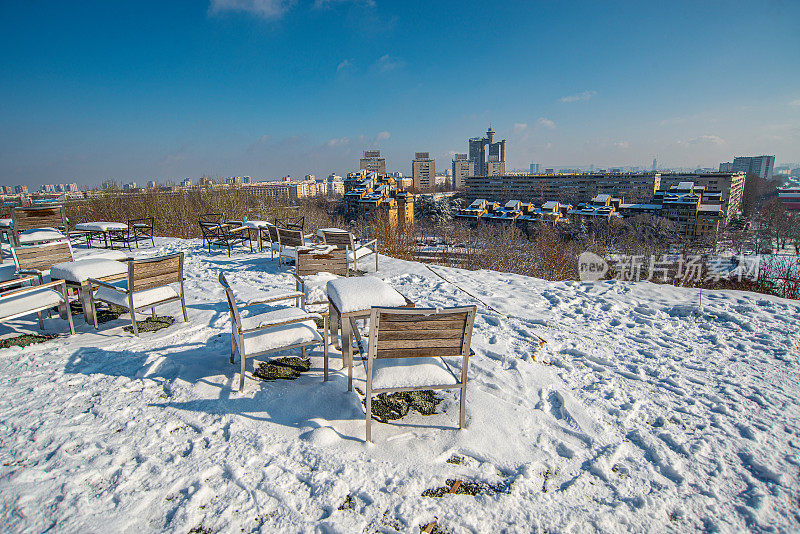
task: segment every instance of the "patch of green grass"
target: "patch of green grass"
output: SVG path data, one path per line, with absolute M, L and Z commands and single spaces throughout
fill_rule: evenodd
M 158 316 L 154 318 L 150 317 L 142 321 L 136 321 L 137 327 L 139 333 L 148 332 L 153 332 L 171 326 L 175 321 L 174 317 L 168 316 Z M 123 330 L 129 333 L 133 333 L 133 329 L 131 325 L 123 327 Z
M 398 392 L 389 394 L 385 393 L 381 393 L 372 399 L 372 411 L 373 417 L 382 422 L 400 419 L 408 414 L 409 410 L 413 410 L 423 415 L 431 415 L 436 413 L 436 407 L 443 401 L 431 390 L 420 390 L 422 391 Z
M 504 481 L 494 484 L 479 482 L 462 481 L 460 485 L 453 494 L 475 496 L 482 493 L 491 494 L 495 494 L 500 493 L 507 494 L 511 492 L 511 483 L 508 481 Z M 422 496 L 440 498 L 447 494 L 456 481 L 452 479 L 448 479 L 445 486 L 427 489 L 423 491 Z
M 310 360 L 296 357 L 284 357 L 265 362 L 260 363 L 253 372 L 253 376 L 262 380 L 275 380 L 282 379 L 293 380 L 299 378 L 300 374 L 310 369 Z
M 57 335 L 43 334 L 44 335 L 36 334 L 23 334 L 15 337 L 7 338 L 0 340 L 0 349 L 10 348 L 15 346 L 20 347 L 25 347 L 30 345 L 44 342 L 58 337 Z

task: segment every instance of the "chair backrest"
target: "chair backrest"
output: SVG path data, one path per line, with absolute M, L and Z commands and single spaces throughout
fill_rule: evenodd
M 147 217 L 143 218 L 132 219 L 128 220 L 128 226 L 131 230 L 135 229 L 141 231 L 147 231 L 152 232 L 154 225 L 154 217 Z
M 282 227 L 276 227 L 280 244 L 283 247 L 298 247 L 306 245 L 302 230 L 293 229 Z
M 400 308 L 372 307 L 371 314 L 368 354 L 370 358 L 400 358 L 423 357 L 460 356 L 467 358 L 469 355 L 472 331 L 477 306 L 467 306 L 441 309 L 425 308 Z
M 130 291 L 134 292 L 175 283 L 182 283 L 183 277 L 183 266 L 184 252 L 177 253 L 148 259 L 136 260 L 130 260 L 128 263 L 128 287 Z
M 296 272 L 297 276 L 308 276 L 322 272 L 326 272 L 341 276 L 348 276 L 348 262 L 345 248 L 337 248 L 327 253 L 321 253 L 310 250 L 302 250 L 298 252 L 295 264 Z
M 71 246 L 68 241 L 57 242 L 37 245 L 12 247 L 12 255 L 18 271 L 25 269 L 43 271 L 49 270 L 53 265 L 64 262 L 69 262 L 73 261 L 73 256 Z
M 199 214 L 198 221 L 201 225 L 206 224 L 206 225 L 219 224 L 223 222 L 223 214 L 219 213 L 209 213 L 205 214 Z
M 220 271 L 219 277 L 219 281 L 225 292 L 232 320 L 237 330 L 241 330 L 241 320 L 238 307 L 236 304 L 235 296 L 232 289 L 223 273 Z
M 205 239 L 219 235 L 224 228 L 223 223 L 223 215 L 219 213 L 215 213 L 211 214 L 201 214 L 198 218 L 198 222 L 200 226 L 202 235 Z
M 276 226 L 287 228 L 295 230 L 304 231 L 304 222 L 305 216 L 295 218 L 287 217 L 280 219 L 276 219 Z
M 330 231 L 324 230 L 322 231 L 325 244 L 329 245 L 349 247 L 350 249 L 354 249 L 354 239 L 352 233 L 343 231 Z
M 61 204 L 56 206 L 38 207 L 16 207 L 12 209 L 13 229 L 16 235 L 25 230 L 37 228 L 61 228 L 66 229 L 67 223 L 64 208 Z
M 271 224 L 270 223 L 267 227 L 270 241 L 276 243 L 278 243 L 279 239 L 277 231 L 277 227 Z

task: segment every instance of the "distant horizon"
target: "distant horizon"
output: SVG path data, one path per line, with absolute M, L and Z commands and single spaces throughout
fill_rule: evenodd
M 489 125 L 508 143 L 506 168 L 524 170 L 533 162 L 545 168 L 638 167 L 648 171 L 655 156 L 661 168 L 714 168 L 738 155 L 776 155 L 776 166 L 800 162 L 800 35 L 793 26 L 800 17 L 800 3 L 732 1 L 714 4 L 680 1 L 669 6 L 629 1 L 607 2 L 391 2 L 380 0 L 223 0 L 120 4 L 90 0 L 79 4 L 52 2 L 2 4 L 0 18 L 4 78 L 1 82 L 0 184 L 38 188 L 43 184 L 170 181 L 206 175 L 268 177 L 341 174 L 357 170 L 362 149 L 380 149 L 390 169 L 409 174 L 414 151 L 430 151 L 440 171 L 449 168 L 452 154 L 467 152 L 468 138 L 483 135 Z

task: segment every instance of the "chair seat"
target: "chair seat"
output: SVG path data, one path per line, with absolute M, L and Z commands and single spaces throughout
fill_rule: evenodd
M 0 265 L 0 282 L 4 282 L 16 278 L 16 266 L 13 264 L 6 264 L 4 265 Z
M 261 229 L 265 229 L 269 227 L 274 225 L 266 221 L 251 220 L 243 223 L 242 225 L 250 228 Z
M 59 292 L 49 288 L 27 291 L 23 293 L 4 298 L 0 295 L 0 319 L 30 311 L 32 313 L 38 310 L 58 305 L 63 302 L 63 295 Z
M 390 285 L 378 278 L 365 276 L 365 277 L 342 278 L 328 282 L 326 286 L 326 292 L 330 300 L 342 314 L 369 309 L 374 306 L 404 306 L 406 302 L 405 298 Z
M 459 382 L 450 371 L 440 357 L 422 357 L 420 358 L 383 358 L 373 360 L 373 374 L 372 389 L 378 389 L 404 387 L 415 387 L 441 385 L 455 385 Z
M 106 250 L 95 252 L 96 249 L 92 249 L 89 253 L 83 256 L 75 259 L 82 260 L 87 259 L 98 260 L 102 259 L 107 260 L 124 261 L 130 258 L 129 254 L 118 250 Z
M 359 247 L 353 252 L 348 250 L 348 261 L 353 262 L 361 258 L 370 254 L 374 253 L 374 251 L 367 247 Z
M 18 235 L 19 243 L 22 245 L 55 241 L 67 239 L 67 236 L 63 234 L 55 228 L 38 228 L 23 231 Z
M 315 274 L 303 277 L 303 288 L 305 296 L 305 301 L 306 305 L 310 305 L 322 303 L 328 304 L 327 287 L 328 281 L 339 279 L 341 276 L 326 272 L 320 272 Z
M 133 304 L 134 308 L 147 307 L 162 301 L 179 297 L 179 293 L 171 286 L 167 285 L 144 290 L 138 291 L 133 294 Z M 123 307 L 128 309 L 128 298 L 126 294 L 106 287 L 101 286 L 94 294 L 94 299 Z M 127 288 L 127 279 L 111 284 L 124 290 Z
M 243 334 L 244 348 L 243 353 L 247 355 L 271 351 L 294 345 L 316 343 L 321 342 L 322 338 L 313 320 L 299 322 L 265 329 Z
M 306 318 L 311 319 L 318 316 L 310 314 L 301 308 L 288 306 L 273 310 L 263 313 L 246 316 L 242 316 L 241 320 L 242 324 L 242 329 L 245 330 L 267 326 L 286 321 Z
M 50 278 L 64 280 L 75 283 L 80 283 L 84 282 L 90 278 L 104 278 L 109 276 L 122 275 L 127 273 L 128 268 L 126 263 L 109 259 L 102 259 L 89 258 L 68 262 L 60 263 L 52 266 L 50 270 Z

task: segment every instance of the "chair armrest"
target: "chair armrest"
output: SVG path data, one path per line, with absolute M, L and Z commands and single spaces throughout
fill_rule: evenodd
M 6 292 L 0 295 L 0 299 L 1 299 L 18 294 L 27 292 L 36 291 L 45 288 L 58 286 L 62 286 L 62 291 L 66 294 L 66 283 L 62 280 L 58 280 L 38 285 L 26 287 L 16 290 Z
M 229 228 L 228 232 L 229 231 L 231 233 L 244 231 L 249 229 L 249 227 L 243 226 L 238 226 L 240 227 Z
M 306 321 L 314 319 L 323 319 L 322 315 L 315 313 L 308 313 L 307 316 L 264 324 L 260 325 L 257 327 L 242 330 L 242 334 L 269 328 L 273 328 L 273 327 L 306 322 Z
M 128 294 L 127 290 L 121 288 L 100 280 L 92 278 L 88 278 L 87 281 L 92 284 L 109 288 L 124 294 Z
M 0 288 L 13 286 L 19 284 L 29 281 L 34 281 L 39 279 L 37 276 L 29 275 L 25 276 L 3 282 L 0 282 Z
M 41 277 L 41 271 L 36 269 L 19 269 L 17 272 L 21 274 L 38 276 Z
M 368 247 L 371 245 L 376 245 L 377 241 L 377 239 L 373 239 L 373 240 L 360 244 L 359 247 Z
M 303 292 L 296 291 L 294 292 L 288 293 L 249 302 L 242 306 L 245 307 L 260 304 L 266 304 L 283 300 L 294 299 L 305 296 Z

